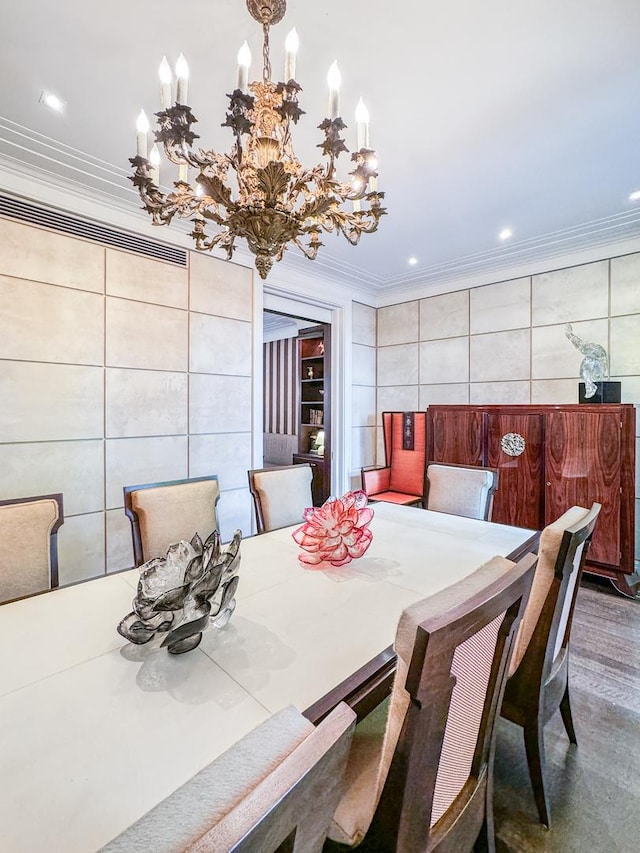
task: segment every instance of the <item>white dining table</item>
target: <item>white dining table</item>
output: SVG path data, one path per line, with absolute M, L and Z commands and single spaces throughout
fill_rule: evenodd
M 5 853 L 86 853 L 100 848 L 274 712 L 291 703 L 303 712 L 391 645 L 402 609 L 466 577 L 494 555 L 508 556 L 532 547 L 534 531 L 378 502 L 371 526 L 373 541 L 366 555 L 345 567 L 322 571 L 305 569 L 296 558 L 299 552 L 289 528 L 243 540 L 236 611 L 225 629 L 208 628 L 198 649 L 180 656 L 171 656 L 156 642 L 134 647 L 116 633 L 116 625 L 130 609 L 139 571 L 130 570 L 0 606 L 0 852 Z

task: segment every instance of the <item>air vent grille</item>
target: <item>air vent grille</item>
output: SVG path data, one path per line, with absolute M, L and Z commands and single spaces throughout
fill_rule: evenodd
M 72 217 L 58 210 L 42 208 L 14 198 L 0 195 L 0 214 L 57 231 L 88 239 L 184 267 L 187 263 L 187 254 L 185 250 L 155 242 L 140 236 L 108 227 L 100 224 Z

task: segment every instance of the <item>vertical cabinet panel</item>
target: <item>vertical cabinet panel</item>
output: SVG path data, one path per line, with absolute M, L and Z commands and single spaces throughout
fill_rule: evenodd
M 431 419 L 431 424 L 427 452 L 430 461 L 447 462 L 454 464 L 483 465 L 483 413 L 479 411 L 455 409 L 446 411 L 433 411 Z
M 544 417 L 540 414 L 509 414 L 487 413 L 486 418 L 487 452 L 486 460 L 487 466 L 499 469 L 499 485 L 494 497 L 492 520 L 511 525 L 539 529 L 544 525 L 544 471 L 543 467 L 544 453 Z M 522 437 L 525 443 L 524 451 L 519 456 L 510 456 L 501 446 L 502 437 L 513 432 Z
M 601 503 L 602 507 L 589 554 L 590 560 L 615 565 L 620 563 L 620 536 L 621 440 L 620 417 L 617 413 L 573 412 L 558 411 L 547 414 L 546 439 L 546 523 L 550 523 L 569 507 L 576 504 L 589 508 L 594 501 Z

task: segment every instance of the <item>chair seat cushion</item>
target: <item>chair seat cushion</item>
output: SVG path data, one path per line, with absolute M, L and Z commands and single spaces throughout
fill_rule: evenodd
M 405 505 L 422 501 L 422 496 L 403 493 L 389 490 L 368 496 L 371 501 L 382 501 Z

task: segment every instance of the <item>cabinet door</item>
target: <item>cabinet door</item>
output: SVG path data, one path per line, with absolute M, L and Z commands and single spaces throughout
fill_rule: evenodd
M 499 472 L 498 488 L 494 496 L 492 521 L 539 530 L 544 526 L 544 473 L 543 469 L 544 449 L 544 417 L 540 414 L 487 413 L 487 466 L 497 468 Z M 524 449 L 517 455 L 509 455 L 519 451 L 521 446 L 520 438 L 524 440 Z
M 597 500 L 602 506 L 589 553 L 590 560 L 616 566 L 620 564 L 621 444 L 620 416 L 615 413 L 552 412 L 546 416 L 546 524 L 550 523 L 575 504 L 588 508 Z
M 439 411 L 434 408 L 431 412 L 431 435 L 429 439 L 429 452 L 431 456 L 430 461 L 444 462 L 454 464 L 483 465 L 483 413 L 479 411 L 463 411 L 455 410 Z

